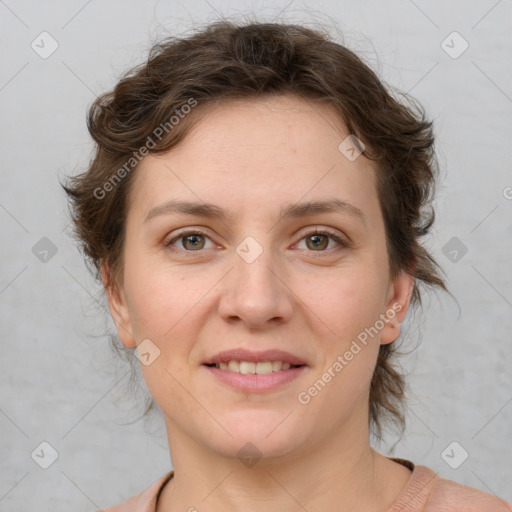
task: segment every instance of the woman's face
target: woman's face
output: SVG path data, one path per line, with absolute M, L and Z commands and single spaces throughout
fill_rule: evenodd
M 170 439 L 182 437 L 204 448 L 233 458 L 251 442 L 264 457 L 305 453 L 320 443 L 360 438 L 368 440 L 367 424 L 369 387 L 380 344 L 395 341 L 409 303 L 413 279 L 403 272 L 394 282 L 390 281 L 385 234 L 372 164 L 346 139 L 349 134 L 331 106 L 311 103 L 285 94 L 279 97 L 235 102 L 210 108 L 182 144 L 163 155 L 146 157 L 136 170 L 127 217 L 123 275 L 117 291 L 108 290 L 110 307 L 123 343 L 131 348 L 138 344 L 144 378 L 153 397 L 165 415 Z

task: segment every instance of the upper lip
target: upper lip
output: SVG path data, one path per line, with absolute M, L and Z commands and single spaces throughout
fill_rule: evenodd
M 282 350 L 273 349 L 262 351 L 253 351 L 242 348 L 238 348 L 220 352 L 204 361 L 203 364 L 218 364 L 221 362 L 227 362 L 232 360 L 239 361 L 256 362 L 275 361 L 279 361 L 292 364 L 293 365 L 306 365 L 305 361 L 290 353 Z

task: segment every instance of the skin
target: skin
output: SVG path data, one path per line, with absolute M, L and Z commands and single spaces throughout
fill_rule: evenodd
M 410 301 L 414 279 L 403 271 L 394 281 L 390 279 L 384 225 L 377 195 L 374 166 L 362 155 L 350 162 L 337 148 L 349 133 L 331 105 L 312 103 L 288 94 L 265 99 L 238 101 L 206 108 L 202 118 L 181 144 L 162 155 L 149 155 L 139 164 L 129 199 L 122 279 L 107 291 L 110 308 L 123 344 L 133 348 L 147 338 L 159 348 L 160 356 L 141 370 L 152 395 L 164 414 L 175 475 L 161 493 L 156 510 L 253 511 L 339 510 L 365 512 L 385 512 L 407 483 L 412 472 L 369 447 L 368 392 L 380 345 L 397 339 Z M 279 348 L 301 357 L 309 365 L 300 377 L 274 391 L 259 393 L 241 392 L 219 383 L 201 363 L 219 351 L 239 347 L 260 350 Z M 308 388 L 351 346 L 356 337 L 396 304 L 402 308 L 307 405 L 298 402 L 297 395 Z M 212 203 L 234 214 L 232 222 L 175 213 L 157 216 L 145 223 L 149 209 L 173 199 Z M 334 198 L 350 203 L 363 211 L 366 221 L 345 212 L 323 212 L 296 219 L 279 219 L 280 208 L 294 202 Z M 249 264 L 235 250 L 248 235 L 254 238 L 264 251 Z M 255 465 L 246 468 L 236 453 L 250 441 L 262 455 Z M 331 238 L 306 236 L 313 229 L 328 229 L 350 242 L 346 248 Z M 202 229 L 208 237 L 176 238 L 184 229 Z M 103 266 L 103 280 L 107 283 L 110 270 Z M 173 239 L 174 252 L 164 245 Z

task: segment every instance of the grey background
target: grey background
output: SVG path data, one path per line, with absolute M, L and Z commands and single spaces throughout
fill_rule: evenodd
M 102 307 L 101 289 L 88 272 L 70 234 L 66 200 L 57 180 L 81 170 L 88 162 L 91 146 L 85 123 L 85 111 L 96 95 L 112 87 L 125 69 L 142 61 L 153 40 L 223 16 L 257 13 L 260 20 L 313 21 L 339 25 L 345 43 L 368 60 L 386 81 L 416 96 L 435 119 L 442 178 L 438 191 L 436 228 L 425 242 L 446 271 L 449 285 L 459 304 L 442 294 L 425 302 L 425 315 L 410 319 L 411 347 L 422 332 L 420 347 L 401 361 L 410 375 L 408 429 L 391 454 L 431 467 L 442 476 L 511 499 L 512 393 L 510 365 L 512 318 L 512 212 L 511 133 L 512 115 L 512 1 L 368 1 L 262 2 L 205 0 L 145 2 L 141 1 L 57 0 L 44 2 L 0 0 L 0 97 L 1 155 L 0 220 L 2 237 L 0 283 L 1 352 L 0 359 L 0 509 L 4 512 L 24 510 L 87 511 L 119 502 L 144 489 L 171 468 L 162 418 L 134 421 L 140 401 L 127 387 L 127 366 L 111 353 L 104 331 L 113 325 Z M 47 469 L 40 468 L 30 455 L 44 440 L 58 451 L 58 459 Z M 470 456 L 457 470 L 450 467 L 440 454 L 455 440 Z M 46 30 L 60 45 L 53 54 L 44 60 L 30 46 Z M 456 30 L 470 45 L 457 59 L 445 52 L 441 42 Z M 462 49 L 460 38 L 446 40 L 452 54 Z M 34 459 L 49 462 L 50 452 L 38 447 Z M 380 450 L 388 453 L 395 440 L 391 434 Z M 450 455 L 456 462 L 462 453 L 458 445 Z

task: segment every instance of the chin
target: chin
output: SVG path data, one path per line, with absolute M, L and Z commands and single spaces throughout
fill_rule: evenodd
M 245 457 L 264 458 L 281 457 L 296 451 L 305 439 L 307 427 L 303 424 L 299 425 L 293 413 L 270 410 L 265 411 L 253 410 L 238 413 L 230 418 L 219 419 L 219 421 L 232 436 L 223 431 L 215 439 L 207 434 L 206 442 L 210 445 L 214 443 L 213 449 L 226 457 L 239 459 Z

